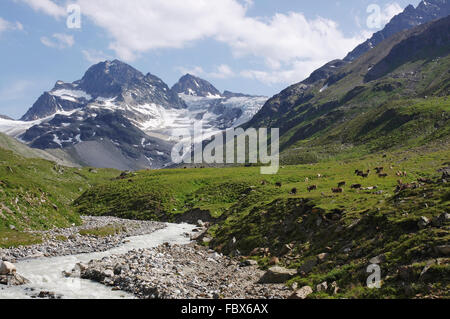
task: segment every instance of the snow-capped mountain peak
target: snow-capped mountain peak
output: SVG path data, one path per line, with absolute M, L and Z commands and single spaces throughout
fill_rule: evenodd
M 20 121 L 1 119 L 0 130 L 20 139 L 31 147 L 43 149 L 61 149 L 76 157 L 77 161 L 84 165 L 125 169 L 159 168 L 170 163 L 171 146 L 180 139 L 179 132 L 192 129 L 196 121 L 202 120 L 208 133 L 208 137 L 221 131 L 247 122 L 262 106 L 268 98 L 232 93 L 227 91 L 222 94 L 209 82 L 191 75 L 184 75 L 173 88 L 169 88 L 163 80 L 150 73 L 145 74 L 118 60 L 101 62 L 90 67 L 81 79 L 71 83 L 59 80 L 51 90 L 42 94 Z
M 222 97 L 221 93 L 209 82 L 198 77 L 194 76 L 190 74 L 187 74 L 180 78 L 180 79 L 172 88 L 172 90 L 179 94 L 184 94 L 184 95 L 201 97 L 218 98 Z

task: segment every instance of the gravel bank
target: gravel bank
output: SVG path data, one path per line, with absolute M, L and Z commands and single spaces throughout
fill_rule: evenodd
M 247 299 L 288 298 L 293 292 L 282 285 L 256 283 L 265 273 L 254 266 L 241 266 L 238 260 L 228 258 L 206 248 L 191 243 L 187 245 L 175 245 L 165 244 L 153 249 L 143 249 L 131 251 L 124 255 L 114 255 L 86 264 L 81 264 L 77 267 L 81 270 L 81 278 L 95 280 L 116 290 L 122 290 L 135 294 L 138 298 L 149 299 L 155 298 L 164 299 L 193 299 L 204 298 L 208 299 L 219 298 Z
M 7 249 L 0 249 L 0 259 L 14 263 L 23 259 L 45 257 L 50 257 L 74 255 L 85 253 L 100 252 L 109 250 L 122 244 L 127 237 L 133 236 L 146 235 L 167 226 L 162 223 L 143 221 L 137 221 L 127 220 L 111 217 L 83 217 L 83 225 L 76 227 L 61 229 L 56 229 L 47 231 L 33 232 L 42 235 L 44 243 L 30 246 Z M 78 234 L 82 230 L 87 230 L 104 227 L 109 225 L 121 226 L 122 231 L 118 234 L 105 237 L 85 236 Z

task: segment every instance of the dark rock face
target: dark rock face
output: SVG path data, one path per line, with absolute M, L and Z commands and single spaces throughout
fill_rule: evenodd
M 182 108 L 186 107 L 184 103 L 169 88 L 161 79 L 149 73 L 144 76 L 141 72 L 122 62 L 116 60 L 111 62 L 110 61 L 102 62 L 91 67 L 86 73 L 80 82 L 78 88 L 89 94 L 95 98 L 98 97 L 111 98 L 118 97 L 117 100 L 132 105 L 136 105 L 149 103 L 153 103 L 167 107 Z
M 118 104 L 122 103 L 131 106 L 147 104 L 155 104 L 163 106 L 165 108 L 186 108 L 186 104 L 159 78 L 149 73 L 145 75 L 132 67 L 122 62 L 115 60 L 102 62 L 90 67 L 81 80 L 70 83 L 65 83 L 59 80 L 52 90 L 43 94 L 28 111 L 22 118 L 23 121 L 30 121 L 44 118 L 53 114 L 59 111 L 70 111 L 81 108 L 85 108 L 91 103 L 112 98 Z
M 82 106 L 84 104 L 81 102 L 76 102 L 62 99 L 62 98 L 52 95 L 48 92 L 43 93 L 34 104 L 21 119 L 23 121 L 31 121 L 47 117 L 59 111 L 69 111 L 73 110 Z
M 212 84 L 207 81 L 194 76 L 189 74 L 184 75 L 172 88 L 173 91 L 179 94 L 181 93 L 187 95 L 202 97 L 216 96 L 220 98 L 221 94 Z
M 447 0 L 427 0 L 421 2 L 415 9 L 411 4 L 401 13 L 393 18 L 385 27 L 384 29 L 376 33 L 368 40 L 357 47 L 344 58 L 345 61 L 352 61 L 365 53 L 386 39 L 402 31 L 411 29 L 419 25 L 438 19 L 443 18 L 450 15 L 450 2 Z

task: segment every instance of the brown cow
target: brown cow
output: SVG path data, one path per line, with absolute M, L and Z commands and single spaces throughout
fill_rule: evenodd
M 290 194 L 294 194 L 293 195 L 297 194 L 297 188 L 293 188 L 290 193 Z
M 313 185 L 308 187 L 307 188 L 308 192 L 310 192 L 314 190 L 317 190 L 317 185 Z
M 381 178 L 384 178 L 388 176 L 388 174 L 384 173 L 380 173 L 377 175 Z
M 343 189 L 341 188 L 332 188 L 332 192 L 335 193 L 343 193 Z
M 282 187 L 282 183 L 280 182 L 278 182 L 274 185 L 277 187 L 281 188 Z
M 363 186 L 360 184 L 352 184 L 351 187 L 351 189 L 359 189 Z

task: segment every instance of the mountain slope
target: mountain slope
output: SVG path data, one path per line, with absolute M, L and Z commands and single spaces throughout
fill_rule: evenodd
M 344 152 L 350 155 L 350 150 L 369 152 L 411 143 L 424 143 L 430 140 L 448 136 L 449 112 L 449 96 L 450 42 L 449 37 L 450 17 L 420 26 L 412 30 L 401 32 L 388 39 L 356 60 L 340 69 L 329 77 L 311 84 L 299 83 L 288 88 L 268 101 L 261 110 L 245 127 L 280 127 L 282 149 L 290 152 L 289 161 L 309 160 Z
M 182 77 L 179 80 L 172 88 L 173 91 L 178 94 L 183 94 L 192 96 L 205 97 L 220 97 L 221 93 L 210 83 L 198 77 L 188 74 L 187 74 Z
M 410 5 L 401 13 L 393 18 L 384 28 L 384 29 L 376 33 L 368 40 L 358 46 L 344 58 L 344 61 L 352 61 L 364 54 L 385 40 L 399 32 L 413 28 L 421 24 L 446 17 L 446 16 L 450 15 L 450 2 L 447 0 L 429 0 L 425 1 L 421 1 L 417 7 Z
M 68 156 L 64 152 L 50 151 L 50 152 L 38 149 L 31 148 L 24 144 L 11 137 L 7 136 L 6 134 L 0 133 L 0 148 L 12 151 L 16 154 L 22 156 L 26 158 L 38 158 L 47 160 L 52 161 L 60 165 L 71 167 L 75 167 L 79 166 Z

